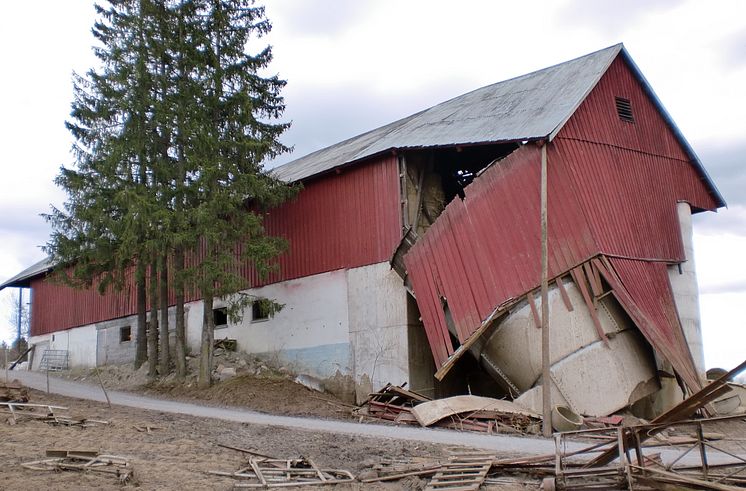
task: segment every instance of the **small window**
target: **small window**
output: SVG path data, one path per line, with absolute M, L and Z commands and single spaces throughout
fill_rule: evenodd
M 216 327 L 222 327 L 227 326 L 228 322 L 227 308 L 225 307 L 213 309 L 213 317 L 214 323 Z
M 616 107 L 618 115 L 620 119 L 625 122 L 634 123 L 635 121 L 632 111 L 631 104 L 630 100 L 625 98 L 619 97 L 615 97 Z
M 128 342 L 131 341 L 132 337 L 131 330 L 131 326 L 123 326 L 125 327 L 120 327 L 119 333 L 119 337 L 120 343 Z
M 267 320 L 269 317 L 269 309 L 265 302 L 259 301 L 254 301 L 252 304 L 252 321 L 256 321 Z

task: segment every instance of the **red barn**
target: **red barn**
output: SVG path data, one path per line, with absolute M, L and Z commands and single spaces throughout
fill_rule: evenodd
M 690 389 L 699 386 L 703 365 L 694 270 L 691 253 L 691 213 L 724 207 L 724 201 L 699 160 L 621 44 L 532 73 L 478 89 L 403 119 L 313 153 L 275 169 L 279 178 L 304 182 L 299 198 L 270 213 L 266 222 L 269 233 L 288 238 L 291 248 L 279 259 L 280 271 L 262 283 L 253 277 L 253 293 L 275 299 L 286 307 L 272 318 L 246 318 L 238 326 L 227 323 L 216 303 L 217 336 L 237 339 L 241 350 L 274 358 L 323 379 L 336 392 L 362 394 L 387 382 L 401 383 L 434 396 L 471 389 L 490 395 L 502 393 L 532 401 L 541 385 L 534 361 L 538 348 L 536 322 L 541 268 L 540 213 L 540 175 L 542 151 L 547 159 L 549 276 L 551 280 L 552 378 L 557 398 L 582 413 L 609 412 L 654 392 L 662 385 L 657 368 L 679 377 Z M 76 291 L 45 281 L 48 265 L 42 262 L 1 285 L 32 287 L 32 342 L 42 349 L 66 351 L 72 364 L 89 365 L 125 362 L 132 360 L 136 304 L 133 286 L 101 296 L 93 291 Z M 589 407 L 573 386 L 593 384 L 599 373 L 578 374 L 580 365 L 624 373 L 618 400 L 603 408 Z M 197 298 L 188 305 L 187 327 L 190 346 L 197 348 L 202 314 Z

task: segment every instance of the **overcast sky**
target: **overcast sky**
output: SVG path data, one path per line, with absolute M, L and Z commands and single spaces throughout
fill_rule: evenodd
M 270 70 L 288 80 L 286 118 L 294 124 L 283 140 L 296 149 L 283 162 L 408 115 L 478 87 L 571 59 L 622 41 L 704 163 L 730 208 L 695 217 L 695 242 L 707 366 L 730 368 L 746 358 L 746 265 L 741 257 L 746 248 L 746 4 L 741 0 L 724 1 L 634 0 L 625 2 L 617 0 L 512 1 L 292 0 L 272 0 L 266 8 L 275 30 L 265 40 L 273 45 L 275 58 Z M 34 2 L 4 2 L 0 19 L 0 47 L 3 63 L 0 92 L 0 282 L 44 257 L 39 246 L 46 242 L 50 230 L 39 215 L 64 199 L 52 182 L 60 166 L 72 164 L 71 139 L 64 127 L 72 95 L 71 72 L 84 72 L 93 65 L 91 26 L 95 17 L 92 2 L 85 0 L 38 0 Z M 11 339 L 13 330 L 7 323 L 7 290 L 0 293 L 0 339 Z

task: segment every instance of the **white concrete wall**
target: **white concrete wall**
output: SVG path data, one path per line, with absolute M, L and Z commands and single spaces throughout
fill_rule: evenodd
M 38 336 L 32 336 L 29 340 L 30 344 L 37 345 L 34 352 L 33 359 L 33 369 L 37 368 L 42 358 L 44 349 L 57 350 L 67 350 L 69 355 L 69 367 L 92 367 L 96 365 L 97 336 L 96 324 L 89 325 L 50 334 Z
M 695 363 L 695 367 L 703 381 L 705 377 L 704 354 L 700 320 L 698 284 L 694 259 L 691 209 L 688 203 L 680 202 L 677 206 L 682 241 L 686 258 L 686 261 L 678 265 L 669 266 L 669 277 L 682 327 Z
M 31 355 L 31 362 L 28 368 L 31 370 L 37 370 L 41 361 L 44 350 L 49 348 L 49 343 L 51 338 L 51 334 L 43 334 L 45 335 L 33 336 L 29 336 L 29 345 L 34 345 L 34 350 Z
M 387 262 L 374 265 L 348 270 L 349 334 L 353 352 L 355 381 L 363 385 L 362 392 L 379 388 L 388 383 L 401 384 L 409 380 L 407 305 L 406 292 L 402 285 L 401 279 L 390 267 Z M 365 388 L 366 382 L 370 382 L 370 386 Z
M 287 281 L 249 290 L 243 293 L 273 299 L 285 307 L 267 320 L 252 320 L 250 307 L 240 322 L 215 329 L 215 339 L 229 338 L 238 340 L 239 350 L 263 356 L 297 371 L 326 379 L 340 376 L 359 385 L 361 394 L 390 382 L 397 384 L 408 382 L 407 297 L 400 280 L 386 262 L 347 270 L 339 270 Z M 64 349 L 70 351 L 70 361 L 72 366 L 96 366 L 97 325 L 93 324 L 57 333 L 32 338 L 31 343 L 49 342 L 49 349 Z M 185 305 L 187 345 L 194 354 L 198 353 L 201 340 L 203 305 L 201 300 Z M 136 334 L 136 315 L 100 323 L 98 331 L 102 336 L 116 336 L 120 325 L 131 325 L 133 338 Z M 103 345 L 99 347 L 99 361 L 104 364 L 121 347 L 102 338 Z M 174 330 L 173 311 L 171 307 L 169 329 Z M 226 303 L 218 299 L 215 303 L 215 309 Z M 41 359 L 41 353 L 37 353 L 35 364 Z
M 349 344 L 347 296 L 347 277 L 344 269 L 251 289 L 244 293 L 272 299 L 286 306 L 269 319 L 254 321 L 251 315 L 251 308 L 247 309 L 241 322 L 215 329 L 215 339 L 229 338 L 238 340 L 239 350 L 264 355 L 303 371 L 319 377 L 331 377 L 338 371 L 345 376 L 352 373 Z M 187 320 L 188 343 L 195 352 L 199 349 L 201 335 L 203 304 L 199 301 L 190 304 Z M 215 309 L 223 306 L 224 302 L 215 300 Z
M 215 339 L 227 337 L 238 341 L 240 350 L 264 356 L 289 365 L 295 370 L 322 378 L 339 375 L 352 377 L 357 384 L 363 384 L 362 393 L 389 383 L 402 383 L 408 381 L 407 326 L 406 293 L 399 278 L 386 262 L 347 270 L 339 270 L 287 281 L 249 290 L 243 293 L 272 299 L 284 305 L 283 309 L 268 320 L 253 321 L 249 309 L 240 323 L 216 329 Z M 202 324 L 202 302 L 188 304 L 187 331 L 188 344 L 195 352 L 199 348 Z M 220 301 L 215 301 L 215 309 L 225 304 Z

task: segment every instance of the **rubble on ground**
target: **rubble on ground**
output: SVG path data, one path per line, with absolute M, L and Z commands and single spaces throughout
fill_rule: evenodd
M 28 390 L 19 383 L 16 379 L 11 382 L 0 382 L 0 402 L 24 403 L 29 401 Z
M 483 432 L 490 434 L 507 433 L 538 433 L 541 417 L 527 409 L 508 401 L 476 396 L 462 396 L 433 400 L 399 386 L 389 384 L 379 391 L 370 394 L 365 404 L 354 413 L 359 416 L 391 421 L 395 423 Z
M 96 451 L 82 450 L 55 450 L 46 450 L 46 459 L 22 463 L 21 466 L 29 470 L 58 472 L 65 471 L 103 473 L 114 475 L 118 483 L 125 484 L 131 480 L 133 475 L 132 466 L 127 458 L 112 455 L 100 454 Z

